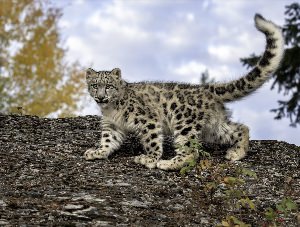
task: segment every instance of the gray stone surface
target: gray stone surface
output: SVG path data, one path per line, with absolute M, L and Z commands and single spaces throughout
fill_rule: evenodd
M 166 172 L 156 169 L 149 170 L 133 163 L 133 156 L 144 152 L 136 138 L 130 136 L 122 148 L 108 160 L 85 161 L 82 156 L 86 149 L 96 146 L 100 138 L 101 118 L 93 116 L 59 119 L 47 119 L 29 116 L 0 115 L 0 226 L 38 226 L 42 225 L 51 226 L 214 226 L 218 223 L 229 213 L 234 214 L 227 206 L 222 185 L 219 186 L 212 201 L 204 191 L 204 184 L 209 181 L 210 176 L 195 170 L 183 176 L 176 172 Z M 300 205 L 300 191 L 299 162 L 300 152 L 299 147 L 284 142 L 272 141 L 251 141 L 251 150 L 245 159 L 233 164 L 224 159 L 224 153 L 212 153 L 212 163 L 217 166 L 228 162 L 228 167 L 225 171 L 231 176 L 234 167 L 238 166 L 254 170 L 258 176 L 257 180 L 249 179 L 244 186 L 244 190 L 257 206 L 257 211 L 242 210 L 235 214 L 254 226 L 261 226 L 264 222 L 264 212 L 266 207 L 273 206 L 284 197 L 289 196 Z M 297 226 L 296 213 L 292 213 L 285 221 L 285 226 Z M 168 137 L 165 144 L 165 158 L 172 156 L 171 138 Z M 208 150 L 223 150 L 212 145 L 206 145 Z

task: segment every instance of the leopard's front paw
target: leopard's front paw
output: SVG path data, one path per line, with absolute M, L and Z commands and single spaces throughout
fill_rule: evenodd
M 147 168 L 152 169 L 156 167 L 157 159 L 148 156 L 143 154 L 144 155 L 137 156 L 134 158 L 134 162 L 140 164 L 145 165 Z
M 88 149 L 84 154 L 84 158 L 87 160 L 102 159 L 107 159 L 108 157 L 108 155 L 100 150 L 96 150 L 92 148 L 90 149 Z
M 84 154 L 84 158 L 87 160 L 94 160 L 95 158 L 95 150 L 91 148 L 92 149 L 88 149 Z
M 197 160 L 199 156 L 197 152 L 194 152 L 196 153 L 184 156 L 176 156 L 173 158 L 169 160 L 161 160 L 157 162 L 157 167 L 158 169 L 167 170 L 179 170 L 189 163 L 194 160 L 197 161 Z

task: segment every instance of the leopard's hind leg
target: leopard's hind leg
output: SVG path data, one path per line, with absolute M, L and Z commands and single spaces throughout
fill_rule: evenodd
M 246 154 L 248 150 L 249 146 L 249 131 L 248 127 L 242 124 L 238 123 L 234 123 L 227 120 L 227 121 L 220 123 L 220 122 L 208 130 L 206 130 L 210 133 L 207 133 L 205 140 L 212 143 L 230 145 L 231 147 L 227 150 L 225 158 L 232 161 L 236 161 L 242 159 Z
M 194 149 L 190 148 L 190 140 L 196 138 L 196 132 L 193 126 L 189 126 L 183 127 L 179 125 L 178 126 L 183 128 L 181 128 L 174 131 L 175 138 L 174 142 L 176 147 L 175 152 L 176 152 L 176 156 L 169 160 L 162 160 L 158 161 L 157 166 L 157 168 L 165 170 L 178 170 L 185 166 L 189 161 L 196 160 L 199 156 L 198 151 Z
M 232 161 L 236 161 L 241 159 L 245 157 L 247 152 L 249 148 L 249 131 L 248 127 L 242 124 L 236 123 L 229 123 L 230 127 L 233 129 L 230 135 L 230 142 L 233 146 L 227 150 L 225 158 Z

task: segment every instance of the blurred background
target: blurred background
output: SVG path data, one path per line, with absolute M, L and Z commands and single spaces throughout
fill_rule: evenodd
M 284 28 L 286 47 L 286 54 L 282 64 L 271 80 L 256 93 L 242 100 L 228 105 L 232 112 L 232 119 L 250 126 L 251 139 L 268 139 L 281 140 L 300 145 L 300 104 L 300 5 L 296 1 L 282 0 L 266 1 L 254 0 L 250 1 L 234 0 L 223 1 L 219 0 L 163 0 L 9 0 L 0 0 L 0 112 L 35 115 L 43 117 L 69 117 L 81 115 L 100 115 L 101 111 L 87 93 L 84 71 L 87 67 L 92 67 L 96 70 L 111 70 L 117 67 L 121 68 L 123 78 L 129 82 L 135 82 L 145 80 L 176 81 L 194 83 L 220 82 L 229 81 L 244 75 L 257 60 L 265 46 L 265 36 L 255 29 L 253 17 L 257 12 Z

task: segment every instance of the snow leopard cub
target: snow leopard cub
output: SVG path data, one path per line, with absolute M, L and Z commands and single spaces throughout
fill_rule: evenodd
M 128 83 L 122 79 L 120 69 L 114 69 L 110 71 L 96 71 L 88 68 L 86 75 L 89 93 L 100 106 L 103 114 L 101 145 L 99 149 L 88 149 L 83 156 L 88 160 L 97 159 L 105 159 L 117 149 L 118 149 L 125 137 L 127 131 L 134 131 L 139 136 L 147 154 L 135 157 L 134 161 L 149 168 L 157 168 L 165 170 L 173 170 L 180 169 L 189 159 L 196 159 L 199 154 L 195 151 L 176 148 L 176 156 L 169 160 L 160 160 L 163 151 L 162 144 L 164 132 L 169 131 L 173 133 L 176 147 L 188 146 L 191 139 L 221 144 L 230 144 L 231 146 L 227 151 L 226 158 L 233 161 L 243 158 L 248 150 L 249 138 L 249 128 L 243 124 L 231 122 L 224 106 L 224 102 L 230 102 L 241 98 L 251 93 L 261 86 L 277 68 L 283 56 L 284 51 L 283 47 L 284 43 L 281 29 L 270 21 L 266 20 L 260 15 L 256 13 L 255 20 L 257 29 L 266 35 L 266 49 L 258 63 L 248 74 L 241 78 L 227 83 L 209 84 L 204 86 L 180 83 L 164 83 L 154 82 Z

